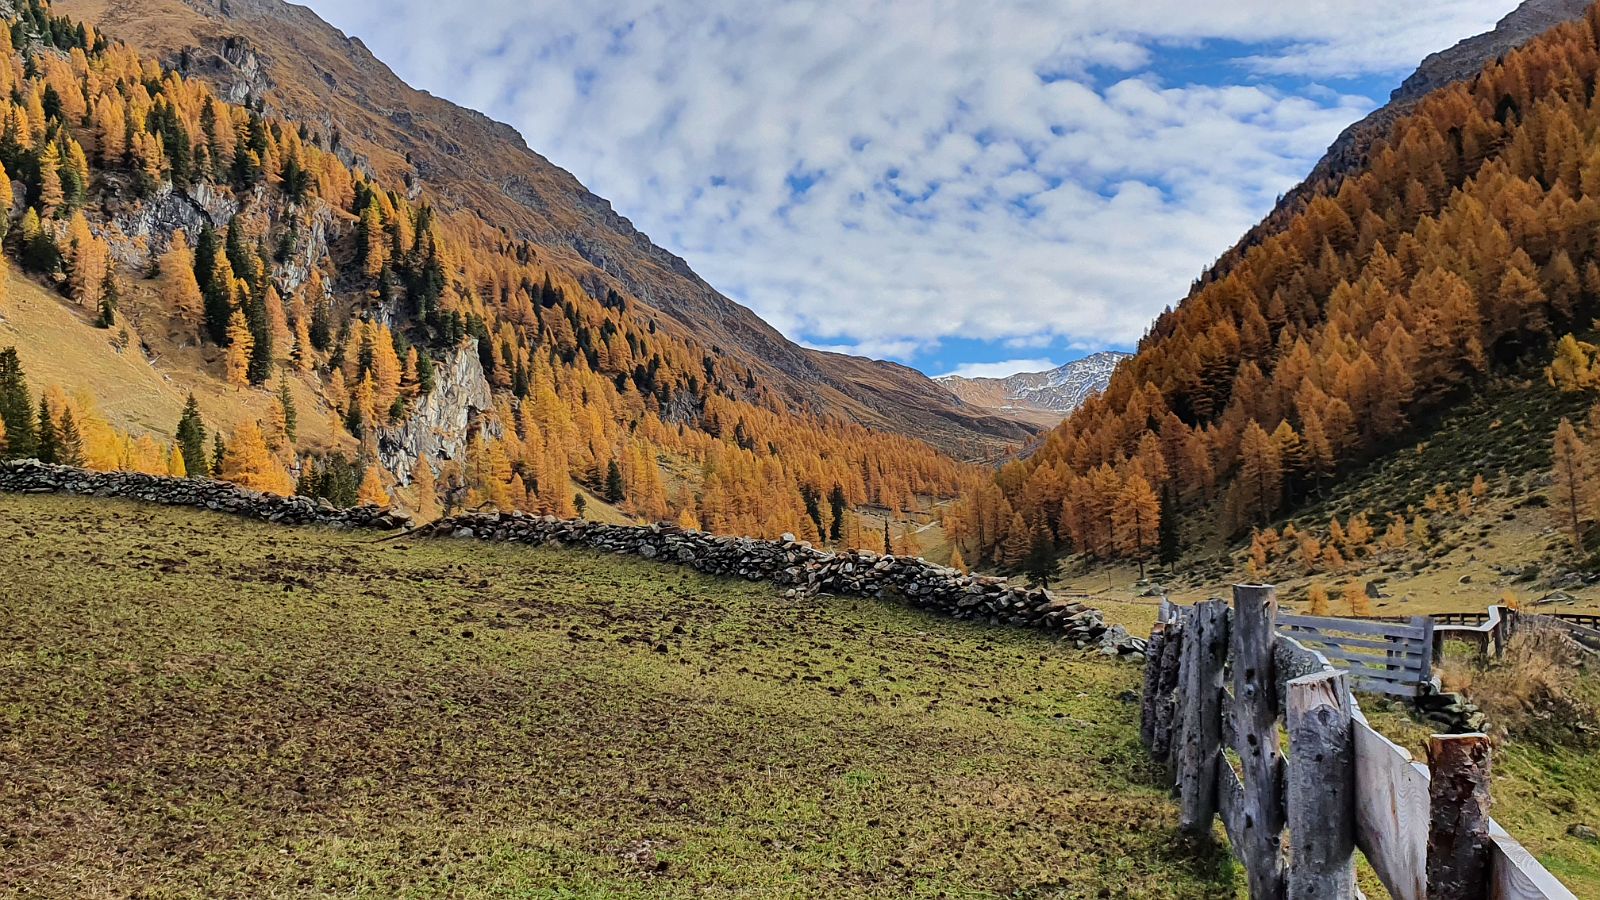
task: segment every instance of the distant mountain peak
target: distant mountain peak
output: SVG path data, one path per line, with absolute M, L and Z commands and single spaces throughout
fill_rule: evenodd
M 1047 425 L 1056 423 L 1083 404 L 1086 400 L 1104 390 L 1117 366 L 1132 354 L 1115 351 L 1103 351 L 1047 371 L 1015 374 L 1004 378 L 968 378 L 952 375 L 934 379 L 966 403 L 996 410 L 1004 414 Z

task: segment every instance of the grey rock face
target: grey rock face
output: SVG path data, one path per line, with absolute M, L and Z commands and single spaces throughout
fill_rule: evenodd
M 382 464 L 404 484 L 409 483 L 412 464 L 421 455 L 432 461 L 461 458 L 473 428 L 483 428 L 481 414 L 492 408 L 491 388 L 482 369 L 477 350 L 477 341 L 473 341 L 449 354 L 436 368 L 436 383 L 433 391 L 418 402 L 407 420 L 400 426 L 381 430 L 379 438 L 379 457 Z

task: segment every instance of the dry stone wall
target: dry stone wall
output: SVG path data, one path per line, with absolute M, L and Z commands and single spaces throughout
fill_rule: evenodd
M 794 596 L 819 593 L 903 599 L 911 605 L 960 619 L 1040 629 L 1105 655 L 1142 660 L 1147 644 L 1118 625 L 1107 625 L 1101 612 L 1075 599 L 1055 596 L 1046 590 L 1017 588 L 998 578 L 966 574 L 916 558 L 880 555 L 861 551 L 826 552 L 786 535 L 779 541 L 713 535 L 668 524 L 627 526 L 510 513 L 453 516 L 421 527 L 418 532 L 437 536 L 542 545 L 578 546 L 685 565 L 707 574 L 772 582 Z
M 446 518 L 414 529 L 415 535 L 538 545 L 575 546 L 686 566 L 710 575 L 770 582 L 792 596 L 830 594 L 901 599 L 915 607 L 963 620 L 1038 629 L 1101 655 L 1143 661 L 1147 643 L 1118 625 L 1107 625 L 1101 612 L 1074 598 L 1059 597 L 1046 590 L 1014 587 L 999 578 L 966 574 L 916 558 L 881 555 L 860 551 L 826 552 L 786 535 L 778 541 L 712 535 L 671 525 L 612 525 L 518 513 L 473 513 Z M 121 498 L 221 511 L 273 523 L 398 530 L 412 527 L 404 511 L 376 507 L 336 508 L 325 501 L 260 494 L 226 482 L 98 471 L 26 461 L 0 461 L 0 491 L 19 493 L 62 493 Z
M 168 505 L 179 505 L 230 513 L 277 524 L 367 528 L 393 530 L 409 526 L 410 518 L 404 511 L 370 506 L 340 509 L 325 501 L 302 497 L 285 497 L 255 492 L 224 481 L 156 476 L 127 472 L 100 472 L 71 467 L 45 464 L 34 460 L 0 461 L 0 491 L 19 493 L 59 493 L 124 498 Z

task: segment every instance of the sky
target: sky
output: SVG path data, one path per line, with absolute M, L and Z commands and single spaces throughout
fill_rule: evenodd
M 1000 375 L 1045 369 L 1101 349 L 1131 349 L 1154 318 L 1305 174 L 1342 129 L 1379 105 L 1425 55 L 1490 28 L 1517 0 L 1141 0 L 478 0 L 471 8 L 429 0 L 308 0 L 317 13 L 363 42 L 410 84 L 514 125 L 534 149 L 569 171 L 717 288 L 804 345 L 900 361 L 932 374 Z

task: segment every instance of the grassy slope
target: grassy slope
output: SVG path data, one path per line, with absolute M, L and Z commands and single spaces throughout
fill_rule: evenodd
M 1274 563 L 1270 576 L 1289 606 L 1303 605 L 1310 582 L 1321 582 L 1335 598 L 1335 613 L 1347 612 L 1337 601 L 1341 585 L 1382 576 L 1385 598 L 1374 601 L 1374 612 L 1381 615 L 1414 615 L 1485 609 L 1509 592 L 1526 604 L 1549 594 L 1553 577 L 1582 567 L 1551 511 L 1543 505 L 1548 499 L 1551 436 L 1561 416 L 1581 422 L 1595 396 L 1558 393 L 1540 380 L 1501 379 L 1434 420 L 1417 423 L 1418 440 L 1340 478 L 1287 519 L 1273 523 L 1281 529 L 1286 520 L 1325 536 L 1331 515 L 1346 521 L 1352 513 L 1366 511 L 1371 524 L 1381 532 L 1391 513 L 1423 512 L 1438 533 L 1431 546 L 1383 553 L 1350 562 L 1342 572 L 1306 574 L 1296 554 Z M 1068 563 L 1064 585 L 1090 592 L 1113 620 L 1140 634 L 1154 621 L 1156 598 L 1140 597 L 1133 566 L 1091 566 L 1086 572 L 1075 559 Z M 1172 576 L 1158 579 L 1174 599 L 1188 602 L 1223 595 L 1230 583 L 1246 580 L 1246 549 L 1238 544 L 1225 555 L 1208 546 L 1176 566 Z M 1485 477 L 1490 491 L 1470 516 L 1423 510 L 1423 500 L 1441 482 L 1456 490 L 1468 487 L 1478 473 Z M 1600 585 L 1562 588 L 1575 602 L 1538 608 L 1542 612 L 1584 612 L 1600 610 Z M 1187 532 L 1196 536 L 1210 529 L 1209 521 L 1190 521 Z M 1540 569 L 1537 579 L 1518 579 L 1514 573 L 1530 565 Z
M 1175 815 L 1163 792 L 1150 785 L 1135 734 L 1136 710 L 1116 697 L 1137 687 L 1139 669 L 1083 660 L 1039 636 L 954 623 L 870 600 L 785 601 L 764 586 L 721 581 L 629 558 L 443 541 L 373 543 L 370 534 L 280 529 L 189 511 L 69 498 L 0 496 L 0 798 L 0 892 L 34 896 L 255 896 L 303 892 L 414 896 L 450 893 L 492 896 L 1232 896 L 1231 871 L 1201 880 L 1196 863 L 1168 849 Z
M 207 422 L 230 430 L 242 421 L 264 419 L 276 401 L 276 378 L 267 388 L 237 390 L 214 375 L 221 368 L 178 335 L 168 333 L 166 317 L 158 314 L 151 294 L 155 283 L 140 280 L 125 286 L 124 321 L 111 331 L 95 328 L 88 313 L 24 277 L 9 265 L 0 306 L 0 347 L 15 346 L 35 394 L 47 385 L 59 385 L 69 394 L 88 392 L 110 424 L 136 435 L 150 433 L 160 441 L 170 441 L 188 393 L 194 393 Z M 302 449 L 325 449 L 333 441 L 327 409 L 304 378 L 289 378 L 298 411 L 297 435 Z M 132 345 L 120 353 L 111 343 L 121 326 L 127 325 Z M 346 452 L 353 452 L 353 440 L 343 435 L 338 446 Z M 140 349 L 141 340 L 149 349 L 153 362 Z M 221 351 L 207 347 L 213 356 Z

